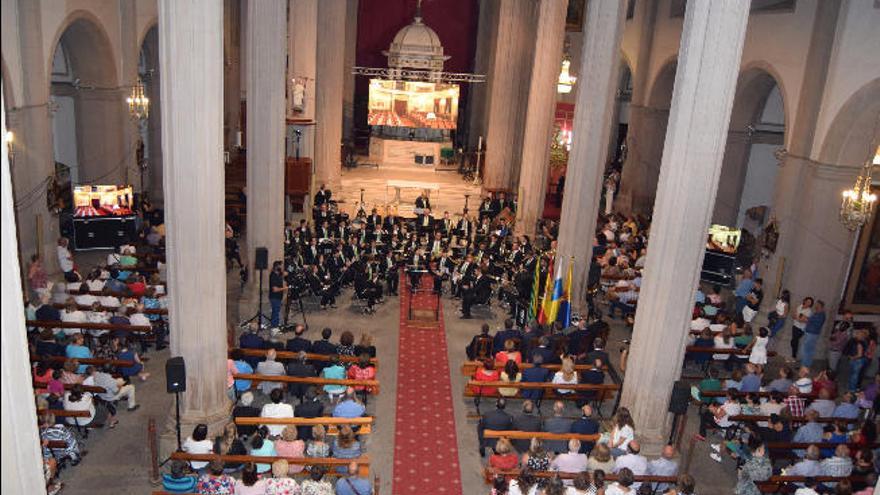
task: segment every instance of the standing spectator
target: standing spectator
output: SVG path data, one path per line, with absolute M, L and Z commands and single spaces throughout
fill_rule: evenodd
M 847 348 L 847 355 L 850 360 L 848 386 L 849 391 L 853 392 L 859 389 L 861 381 L 861 374 L 868 362 L 868 358 L 867 354 L 868 350 L 867 331 L 862 328 L 854 332 L 853 340 Z
M 770 334 L 771 338 L 776 336 L 777 334 L 784 326 L 790 311 L 790 302 L 791 296 L 789 290 L 783 290 L 780 296 L 776 301 L 774 305 L 774 309 L 768 314 L 768 326 L 770 330 Z
M 829 337 L 828 348 L 828 368 L 836 373 L 840 359 L 844 352 L 848 343 L 852 337 L 853 329 L 853 312 L 848 310 L 844 312 L 842 319 L 834 323 Z
M 810 316 L 813 314 L 813 298 L 808 296 L 804 298 L 802 302 L 798 307 L 793 317 L 793 322 L 791 340 L 791 357 L 788 362 L 796 362 L 798 353 L 800 346 L 800 340 L 804 333 L 804 329 Z
M 28 272 L 27 279 L 30 290 L 38 295 L 42 295 L 44 293 L 49 293 L 51 289 L 46 271 L 43 265 L 39 254 L 34 254 L 31 258 L 31 262 L 28 268 Z
M 72 283 L 80 281 L 82 278 L 76 269 L 72 255 L 68 247 L 69 245 L 69 239 L 62 237 L 58 239 L 57 246 L 57 255 L 60 269 L 64 274 L 65 281 Z
M 804 330 L 804 339 L 801 345 L 801 361 L 803 365 L 808 367 L 812 365 L 817 343 L 826 320 L 826 315 L 824 309 L 824 302 L 820 300 L 815 302 L 813 314 L 807 320 Z
M 772 474 L 772 465 L 769 458 L 766 455 L 766 448 L 764 444 L 758 444 L 752 448 L 751 456 L 742 466 L 738 471 L 737 476 L 737 483 L 734 491 L 735 495 L 759 495 L 762 493 L 755 483 L 769 479 Z
M 275 261 L 269 278 L 269 299 L 271 307 L 271 314 L 270 323 L 272 327 L 278 327 L 280 322 L 280 315 L 283 298 L 288 287 L 283 280 L 286 274 L 283 269 L 281 261 Z
M 739 283 L 735 291 L 736 306 L 735 307 L 735 314 L 738 315 L 742 314 L 743 308 L 747 305 L 746 297 L 752 289 L 754 283 L 752 279 L 752 274 L 750 270 L 744 270 L 743 277 Z

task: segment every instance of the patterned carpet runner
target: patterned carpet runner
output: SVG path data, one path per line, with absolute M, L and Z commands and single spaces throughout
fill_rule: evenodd
M 410 298 L 414 315 L 433 314 L 437 301 L 436 295 L 425 293 L 409 294 L 407 277 L 400 276 L 400 332 L 397 383 L 396 423 L 392 493 L 396 495 L 429 494 L 457 494 L 462 493 L 445 332 L 441 306 L 438 321 L 408 320 Z M 426 288 L 431 280 L 426 276 L 420 284 Z

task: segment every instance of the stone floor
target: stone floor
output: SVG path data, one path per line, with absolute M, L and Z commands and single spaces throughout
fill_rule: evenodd
M 154 373 L 147 382 L 138 384 L 138 400 L 143 406 L 134 413 L 121 412 L 119 426 L 113 430 L 95 430 L 86 442 L 89 453 L 78 467 L 66 470 L 61 477 L 66 486 L 64 493 L 71 495 L 97 495 L 144 494 L 154 488 L 149 479 L 149 452 L 146 441 L 147 420 L 154 417 L 160 429 L 170 427 L 168 412 L 173 410 L 173 399 L 164 390 L 164 362 L 169 356 L 167 351 L 148 353 L 150 360 L 146 368 Z M 368 411 L 378 419 L 367 446 L 368 452 L 373 460 L 373 472 L 381 479 L 381 493 L 388 494 L 391 489 L 396 397 L 396 384 L 399 320 L 398 298 L 391 297 L 374 315 L 362 315 L 350 306 L 350 291 L 338 299 L 338 310 L 322 311 L 307 303 L 308 338 L 315 338 L 325 326 L 332 328 L 336 337 L 342 330 L 351 330 L 357 336 L 365 330 L 373 334 L 379 361 L 378 376 L 382 391 L 369 402 Z M 448 355 L 434 358 L 449 360 L 459 452 L 462 487 L 466 494 L 489 493 L 482 480 L 482 463 L 477 454 L 476 421 L 468 417 L 476 412 L 473 403 L 461 397 L 467 378 L 460 375 L 460 367 L 465 359 L 464 348 L 485 320 L 496 330 L 505 317 L 504 311 L 496 306 L 491 315 L 475 312 L 476 320 L 461 320 L 456 317 L 458 302 L 444 297 Z M 721 466 L 708 458 L 708 444 L 698 443 L 693 451 L 690 471 L 698 480 L 699 493 L 731 493 L 735 480 L 735 465 L 727 460 Z M 254 311 L 256 304 L 251 298 L 242 296 L 236 272 L 232 271 L 228 283 L 228 317 L 233 321 L 239 321 Z M 619 322 L 613 322 L 609 348 L 613 362 L 617 366 L 619 342 L 629 336 L 629 331 Z M 696 413 L 691 410 L 684 439 L 689 439 L 697 426 Z M 603 409 L 607 417 L 612 406 L 609 402 Z M 509 405 L 514 412 L 518 407 L 518 400 Z M 295 315 L 294 320 L 299 321 L 303 316 Z M 686 440 L 683 453 L 688 454 Z M 577 415 L 572 407 L 569 414 Z

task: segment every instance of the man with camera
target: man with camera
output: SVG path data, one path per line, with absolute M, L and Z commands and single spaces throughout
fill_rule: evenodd
M 286 273 L 283 269 L 283 265 L 282 261 L 275 261 L 269 277 L 269 299 L 271 307 L 271 327 L 278 327 L 280 323 L 280 316 L 282 303 L 284 295 L 288 288 L 285 282 Z

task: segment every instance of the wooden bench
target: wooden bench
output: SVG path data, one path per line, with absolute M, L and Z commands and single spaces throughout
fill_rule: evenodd
M 461 375 L 470 377 L 474 375 L 476 371 L 483 368 L 483 363 L 479 361 L 465 361 L 461 367 Z M 579 373 L 592 369 L 592 365 L 580 364 L 574 367 L 575 371 Z M 542 364 L 541 367 L 552 371 L 557 371 L 561 369 L 561 364 Z M 524 362 L 518 365 L 520 370 L 536 367 L 533 363 Z M 504 365 L 497 362 L 495 364 L 496 369 L 503 369 Z M 603 367 L 603 371 L 607 372 L 607 366 Z
M 521 472 L 519 469 L 509 470 L 500 470 L 484 469 L 484 483 L 491 484 L 495 476 L 502 476 L 508 479 L 512 479 L 518 477 Z M 632 479 L 636 482 L 647 483 L 666 483 L 674 485 L 678 480 L 677 476 L 634 475 Z M 529 473 L 538 478 L 551 478 L 558 477 L 561 479 L 574 479 L 581 473 L 569 473 L 553 471 L 532 471 Z M 607 483 L 617 481 L 617 475 L 612 473 L 606 473 L 604 478 Z
M 480 401 L 484 398 L 489 399 L 493 398 L 522 399 L 521 391 L 525 389 L 532 390 L 544 390 L 540 402 L 557 400 L 566 401 L 583 401 L 586 397 L 576 392 L 594 392 L 596 396 L 585 399 L 596 404 L 596 412 L 602 417 L 601 404 L 620 392 L 621 386 L 613 383 L 597 384 L 555 384 L 548 382 L 493 382 L 469 380 L 464 392 L 464 397 L 473 398 L 478 414 L 480 414 Z M 498 393 L 498 388 L 505 388 L 518 389 L 516 395 L 510 396 L 504 396 Z M 561 394 L 556 390 L 574 390 L 576 393 Z M 486 388 L 494 389 L 487 392 Z
M 157 308 L 151 309 L 145 308 L 143 311 L 144 314 L 168 315 L 168 312 L 167 308 Z M 100 306 L 100 310 L 105 312 L 114 313 L 121 309 L 118 307 L 112 307 Z M 77 309 L 81 311 L 94 311 L 91 306 L 77 304 Z M 67 305 L 63 303 L 55 303 L 51 305 L 60 310 L 66 309 Z
M 249 380 L 253 382 L 265 382 L 294 383 L 316 385 L 339 385 L 349 387 L 353 387 L 358 386 L 367 387 L 371 394 L 375 395 L 379 393 L 379 384 L 378 380 L 361 380 L 339 379 L 331 379 L 315 377 L 296 377 L 283 375 L 237 374 L 233 374 L 233 378 L 241 380 Z
M 767 481 L 755 482 L 756 485 L 762 493 L 793 493 L 798 488 L 793 484 L 808 481 L 808 477 L 798 476 L 779 476 L 772 476 Z M 848 479 L 852 481 L 864 481 L 866 476 L 852 475 L 854 476 L 842 477 L 820 476 L 810 478 L 820 483 L 837 482 L 843 479 Z
M 129 367 L 134 366 L 135 362 L 127 360 L 116 360 L 97 358 L 71 358 L 60 356 L 30 356 L 30 362 L 36 362 L 43 361 L 64 363 L 65 362 L 75 360 L 80 364 L 87 365 L 103 366 L 107 365 L 115 367 Z
M 65 417 L 84 418 L 88 418 L 92 415 L 87 411 L 71 411 L 60 409 L 37 409 L 37 415 L 51 414 L 56 417 Z
M 737 415 L 730 418 L 732 421 L 741 422 L 764 422 L 769 421 L 769 415 Z M 817 418 L 816 423 L 831 424 L 840 422 L 846 424 L 858 424 L 860 419 L 828 418 Z M 802 416 L 783 416 L 781 417 L 787 421 L 797 423 L 806 423 L 807 419 Z
M 829 449 L 833 451 L 839 445 L 846 445 L 853 451 L 864 447 L 873 448 L 880 446 L 880 443 L 876 442 L 866 445 L 851 443 L 817 442 L 809 443 L 780 442 L 770 442 L 766 444 L 768 454 L 771 458 L 792 459 L 800 457 L 793 451 L 798 450 L 806 450 L 809 446 L 814 445 L 821 449 Z
M 500 438 L 505 437 L 512 440 L 529 440 L 532 438 L 538 438 L 542 440 L 548 440 L 567 441 L 572 439 L 576 439 L 582 442 L 597 442 L 601 436 L 600 434 L 557 433 L 521 431 L 515 430 L 483 430 L 483 438 Z
M 322 425 L 327 427 L 327 433 L 330 435 L 337 435 L 339 426 L 348 425 L 359 426 L 357 434 L 371 434 L 371 430 L 374 419 L 373 417 L 346 418 L 330 417 L 299 418 L 301 417 L 281 418 L 243 417 L 238 417 L 234 419 L 236 425 L 248 425 L 252 426 L 269 425 L 283 425 L 306 426 Z
M 324 458 L 270 456 L 234 455 L 204 454 L 191 454 L 183 452 L 173 452 L 170 457 L 171 459 L 187 461 L 210 462 L 217 459 L 226 463 L 251 463 L 270 464 L 277 460 L 287 460 L 289 464 L 300 465 L 317 465 L 337 467 L 340 466 L 346 466 L 353 462 L 357 463 L 360 467 L 363 473 L 368 473 L 371 461 L 368 455 L 363 455 L 357 458 L 347 459 L 328 457 Z
M 140 325 L 120 325 L 105 323 L 71 322 L 36 320 L 26 320 L 26 327 L 71 329 L 94 330 L 104 330 L 112 332 L 152 333 L 153 329 L 152 326 Z
M 746 397 L 750 395 L 755 395 L 762 398 L 769 398 L 774 392 L 767 391 L 749 392 L 733 391 L 733 395 L 736 397 Z M 726 397 L 728 391 L 708 391 L 702 392 L 699 394 L 703 397 L 721 398 Z M 801 398 L 810 399 L 814 399 L 818 396 L 814 393 L 798 393 L 797 396 Z M 791 395 L 786 393 L 782 395 L 785 397 Z
M 84 385 L 78 384 L 83 391 L 92 393 L 97 394 L 105 393 L 106 391 L 103 387 Z M 46 388 L 46 384 L 42 384 L 35 382 L 33 382 L 34 393 L 36 394 L 38 389 L 42 388 Z M 77 384 L 63 384 L 65 390 L 72 390 Z
M 751 351 L 744 349 L 733 348 L 719 349 L 709 347 L 687 346 L 686 349 L 686 353 L 706 354 L 704 353 L 713 354 L 724 354 L 749 357 Z M 768 357 L 772 357 L 777 355 L 775 351 L 768 351 Z
M 269 349 L 255 349 L 233 348 L 229 350 L 230 357 L 233 351 L 240 351 L 243 356 L 252 357 L 265 357 Z M 299 352 L 276 350 L 276 360 L 280 361 L 291 360 L 299 359 Z M 330 361 L 330 355 L 310 353 L 306 353 L 306 359 L 309 361 Z M 338 355 L 339 361 L 345 363 L 360 363 L 360 357 L 352 356 Z M 378 365 L 378 358 L 371 358 L 370 363 L 377 367 Z

